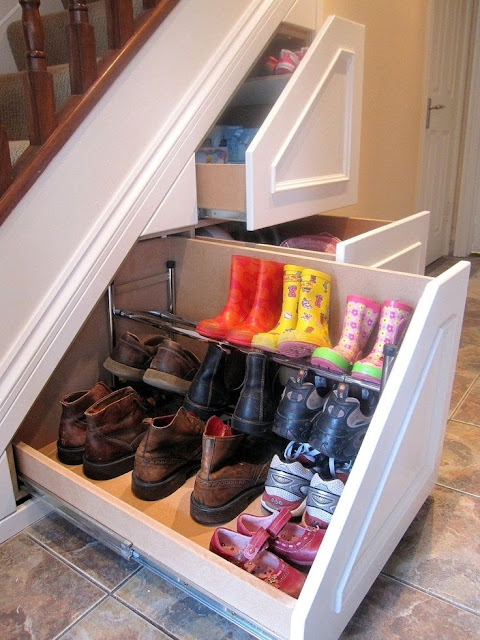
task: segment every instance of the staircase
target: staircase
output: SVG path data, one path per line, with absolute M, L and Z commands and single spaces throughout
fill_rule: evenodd
M 0 74 L 0 225 L 91 108 L 152 30 L 156 29 L 180 0 L 98 0 L 94 1 L 62 0 L 66 10 L 41 17 L 39 0 L 19 0 L 22 7 L 22 18 L 7 27 L 7 37 L 18 72 Z
M 18 199 L 0 226 L 0 305 L 0 452 L 5 450 L 25 415 L 73 339 L 105 291 L 126 256 L 146 227 L 155 222 L 155 233 L 161 235 L 196 223 L 195 214 L 178 205 L 183 192 L 195 194 L 195 166 L 189 174 L 196 149 L 293 5 L 294 0 L 243 0 L 239 2 L 220 0 L 181 0 L 164 20 L 161 4 L 151 10 L 151 17 L 142 23 L 120 52 L 106 52 L 98 78 L 82 96 L 71 96 L 59 115 L 57 127 L 33 157 L 27 171 L 21 172 L 0 201 L 0 206 L 13 194 Z M 153 275 L 161 267 L 153 260 L 150 265 Z M 24 164 L 28 148 L 13 169 Z M 161 21 L 158 27 L 152 22 L 157 15 Z M 30 172 L 31 187 L 23 176 Z

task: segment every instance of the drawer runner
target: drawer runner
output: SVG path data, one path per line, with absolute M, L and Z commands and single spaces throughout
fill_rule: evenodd
M 116 553 L 128 560 L 133 560 L 152 571 L 172 585 L 203 604 L 207 607 L 260 640 L 275 640 L 275 637 L 245 617 L 241 617 L 237 611 L 233 611 L 222 605 L 185 581 L 183 577 L 167 569 L 153 558 L 137 551 L 129 540 L 120 536 L 111 530 L 70 505 L 33 481 L 19 474 L 18 478 L 22 488 L 45 502 L 55 511 L 76 527 L 97 540 Z

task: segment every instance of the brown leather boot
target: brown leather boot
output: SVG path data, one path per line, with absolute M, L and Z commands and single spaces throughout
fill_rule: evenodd
M 164 341 L 164 336 L 160 335 L 151 336 L 145 339 L 141 339 L 131 332 L 125 332 L 119 339 L 112 351 L 110 355 L 105 361 L 103 366 L 109 371 L 120 378 L 125 380 L 136 381 L 142 381 L 144 375 L 152 359 L 155 355 L 159 346 Z
M 85 411 L 92 405 L 99 400 L 112 392 L 108 386 L 100 381 L 95 384 L 90 390 L 77 391 L 64 396 L 61 401 L 62 409 L 61 417 L 59 427 L 59 438 L 57 444 L 57 455 L 61 463 L 73 465 L 82 464 L 84 455 L 86 434 L 86 422 Z
M 194 353 L 172 340 L 166 338 L 158 347 L 157 351 L 143 377 L 143 382 L 152 386 L 169 391 L 185 395 L 188 391 L 194 377 L 200 366 L 200 362 L 198 358 Z
M 202 453 L 202 438 L 205 427 L 205 423 L 194 415 L 187 412 L 182 406 L 174 416 L 167 416 L 152 418 L 147 418 L 144 422 L 148 430 L 139 446 L 135 456 L 134 470 L 132 476 L 132 491 L 138 497 L 145 500 L 155 500 L 168 496 L 184 484 L 188 477 L 197 471 L 200 465 Z
M 83 469 L 86 476 L 98 480 L 113 478 L 129 471 L 133 468 L 135 452 L 147 428 L 143 421 L 149 410 L 148 404 L 132 387 L 125 387 L 114 392 L 95 403 L 85 413 L 87 424 L 85 451 L 83 462 Z
M 263 491 L 273 453 L 268 439 L 253 439 L 241 434 L 235 434 L 231 427 L 225 424 L 217 417 L 211 417 L 207 423 L 203 443 L 203 450 L 201 468 L 196 475 L 194 489 L 191 496 L 190 513 L 193 519 L 202 524 L 216 525 L 230 521 L 244 510 L 255 497 Z

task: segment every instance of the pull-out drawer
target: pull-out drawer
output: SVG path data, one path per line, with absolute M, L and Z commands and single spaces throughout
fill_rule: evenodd
M 237 234 L 244 240 L 249 240 L 249 235 L 254 237 L 256 242 L 271 242 L 273 236 L 278 244 L 289 238 L 326 232 L 342 240 L 335 245 L 335 253 L 314 252 L 305 250 L 291 249 L 291 251 L 314 257 L 360 265 L 423 275 L 425 270 L 426 250 L 428 240 L 429 212 L 424 211 L 393 222 L 379 220 L 337 217 L 325 215 L 319 215 L 277 226 L 273 229 L 269 229 L 251 234 L 246 234 L 232 223 L 224 224 L 225 228 L 234 239 Z M 272 251 L 277 252 L 276 246 Z M 281 250 L 287 251 L 286 247 Z
M 357 199 L 362 92 L 364 27 L 337 17 L 329 17 L 287 83 L 285 76 L 269 76 L 248 80 L 232 98 L 222 117 L 225 124 L 260 128 L 245 151 L 245 164 L 225 164 L 203 163 L 197 165 L 198 208 L 211 211 L 208 215 L 245 220 L 248 229 L 252 230 L 308 216 L 354 203 Z M 252 119 L 249 108 L 259 113 L 260 121 Z M 233 113 L 235 119 L 226 119 L 225 113 Z
M 108 322 L 104 301 L 100 301 L 29 412 L 16 436 L 16 457 L 19 474 L 124 540 L 129 548 L 176 577 L 183 585 L 206 595 L 225 611 L 249 622 L 261 637 L 317 640 L 320 628 L 322 638 L 337 638 L 431 490 L 436 476 L 454 371 L 469 272 L 469 263 L 460 263 L 436 279 L 345 264 L 277 249 L 275 254 L 258 247 L 238 246 L 177 237 L 140 241 L 127 258 L 114 281 L 117 287 L 138 280 L 154 283 L 143 288 L 125 287 L 115 300 L 118 307 L 166 309 L 166 292 L 155 276 L 164 271 L 166 260 L 176 260 L 177 314 L 195 321 L 219 312 L 226 300 L 231 256 L 235 253 L 287 263 L 295 256 L 295 263 L 328 272 L 332 279 L 330 328 L 333 342 L 339 337 L 346 296 L 354 293 L 381 301 L 393 297 L 414 306 L 414 314 L 344 491 L 298 600 L 286 595 L 209 552 L 208 545 L 213 529 L 195 523 L 189 515 L 189 500 L 193 479 L 166 499 L 147 503 L 135 497 L 130 490 L 130 473 L 104 482 L 86 479 L 81 468 L 62 465 L 55 456 L 60 412 L 59 399 L 69 391 L 87 388 L 105 374 L 101 364 L 109 353 Z M 261 513 L 257 500 L 247 510 Z M 129 328 L 139 334 L 142 325 Z

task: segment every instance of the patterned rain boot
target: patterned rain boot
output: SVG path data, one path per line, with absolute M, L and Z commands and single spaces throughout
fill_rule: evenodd
M 278 351 L 288 357 L 299 358 L 309 356 L 316 347 L 331 347 L 328 329 L 330 302 L 331 279 L 329 275 L 306 267 L 302 272 L 301 288 L 298 307 L 298 321 L 294 330 L 284 332 L 278 339 Z
M 254 302 L 257 286 L 257 282 L 261 260 L 238 255 L 233 255 L 231 260 L 230 281 L 229 295 L 225 306 L 220 314 L 213 318 L 201 320 L 197 325 L 196 330 L 201 335 L 214 339 L 224 340 L 229 330 L 247 318 Z
M 284 264 L 271 261 L 261 261 L 254 301 L 247 318 L 238 324 L 227 333 L 226 339 L 231 343 L 238 346 L 250 346 L 254 335 L 261 332 L 268 332 L 277 324 L 280 315 L 282 305 L 283 273 Z
M 277 344 L 279 336 L 286 331 L 294 329 L 296 327 L 298 316 L 298 302 L 300 290 L 302 268 L 294 265 L 285 265 L 283 277 L 283 299 L 282 308 L 279 321 L 275 327 L 271 331 L 254 335 L 251 343 L 253 347 L 257 347 L 265 351 L 274 352 L 277 350 Z
M 380 383 L 382 374 L 383 360 L 383 348 L 385 344 L 399 344 L 402 339 L 413 312 L 413 308 L 408 305 L 398 301 L 392 300 L 387 300 L 382 303 L 380 315 L 378 334 L 372 351 L 364 358 L 353 365 L 351 377 L 370 382 Z
M 326 347 L 319 347 L 312 353 L 311 365 L 340 374 L 350 372 L 353 364 L 361 354 L 369 338 L 378 319 L 381 307 L 373 301 L 359 296 L 348 296 L 345 312 L 341 336 L 337 345 L 331 349 Z

